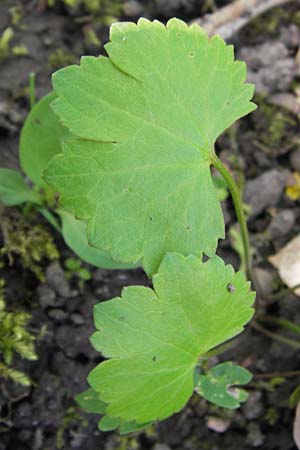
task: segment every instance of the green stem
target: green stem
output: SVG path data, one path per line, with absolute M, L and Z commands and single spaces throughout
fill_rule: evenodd
M 300 349 L 300 342 L 291 339 L 286 337 L 270 331 L 260 325 L 256 322 L 252 321 L 250 325 L 253 328 L 257 331 L 272 339 L 282 343 L 288 345 L 293 348 L 298 349 Z
M 240 191 L 233 177 L 228 169 L 215 154 L 212 159 L 212 163 L 214 166 L 220 173 L 224 179 L 230 191 L 234 206 L 238 222 L 239 222 L 240 228 L 244 251 L 246 267 L 246 271 L 249 278 L 253 281 L 251 257 L 248 229 L 243 207 Z
M 300 326 L 286 319 L 272 316 L 270 315 L 260 315 L 256 317 L 257 321 L 262 322 L 274 324 L 293 332 L 297 334 L 300 334 Z
M 285 297 L 285 296 L 289 294 L 293 294 L 295 290 L 299 289 L 300 288 L 300 284 L 298 284 L 290 288 L 286 288 L 268 297 L 273 302 L 278 301 Z

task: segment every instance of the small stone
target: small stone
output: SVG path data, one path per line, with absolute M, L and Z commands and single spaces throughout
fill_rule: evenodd
M 296 148 L 298 149 L 293 150 L 290 154 L 290 159 L 289 157 L 290 163 L 290 165 L 293 170 L 300 172 L 300 149 Z
M 213 416 L 211 416 L 207 418 L 206 425 L 209 429 L 221 434 L 227 431 L 231 424 L 231 422 L 227 419 L 222 418 Z
M 69 298 L 72 294 L 69 284 L 65 277 L 64 271 L 63 270 L 57 262 L 52 262 L 54 263 L 50 264 L 46 270 L 46 276 L 47 284 L 60 296 L 64 298 Z
M 157 445 L 156 443 L 152 450 L 171 450 L 169 446 L 165 444 L 162 444 L 158 443 Z
M 55 302 L 56 298 L 56 294 L 54 290 L 49 287 L 48 285 L 43 284 L 37 287 L 37 293 L 39 300 L 40 306 L 44 309 L 48 307 L 51 307 L 56 306 Z
M 68 314 L 64 311 L 60 309 L 50 309 L 48 312 L 48 314 L 49 318 L 57 322 L 61 322 L 65 321 L 68 317 Z
M 264 436 L 261 431 L 258 424 L 256 423 L 250 423 L 248 427 L 248 434 L 246 440 L 249 445 L 255 448 L 261 447 L 264 441 Z
M 280 200 L 286 184 L 287 176 L 287 172 L 282 172 L 274 169 L 266 172 L 254 179 L 247 182 L 244 194 L 244 202 L 250 206 L 250 218 L 254 218 L 263 212 L 268 208 L 272 206 L 276 206 Z
M 253 420 L 259 417 L 263 414 L 264 411 L 261 399 L 262 395 L 260 391 L 256 391 L 252 393 L 251 393 L 247 401 L 242 407 L 245 417 L 249 420 Z
M 287 209 L 285 210 L 279 211 L 276 215 L 272 220 L 268 228 L 268 230 L 272 239 L 277 239 L 286 236 L 292 229 L 294 225 L 295 221 L 295 216 L 293 210 Z
M 143 5 L 139 2 L 135 0 L 130 0 L 126 2 L 125 1 L 123 8 L 125 15 L 129 17 L 138 17 L 142 15 L 144 10 Z
M 257 267 L 253 269 L 255 277 L 257 281 L 258 285 L 260 289 L 260 292 L 263 297 L 267 297 L 273 293 L 274 289 L 274 284 L 275 278 L 272 272 L 269 270 L 263 268 Z
M 72 322 L 76 325 L 83 325 L 85 321 L 83 316 L 82 315 L 77 313 L 72 313 L 74 314 L 71 314 L 70 318 Z

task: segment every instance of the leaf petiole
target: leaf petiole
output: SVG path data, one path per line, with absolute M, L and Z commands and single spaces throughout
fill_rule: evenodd
M 212 158 L 212 163 L 222 176 L 226 183 L 231 194 L 237 218 L 240 226 L 241 234 L 243 245 L 245 258 L 246 270 L 248 277 L 254 282 L 253 278 L 249 236 L 247 224 L 243 208 L 240 190 L 239 189 L 231 173 L 218 157 L 214 154 Z

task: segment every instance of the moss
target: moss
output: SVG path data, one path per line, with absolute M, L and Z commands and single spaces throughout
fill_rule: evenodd
M 292 15 L 287 9 L 282 7 L 277 7 L 279 8 L 274 8 L 270 11 L 263 15 L 258 17 L 251 22 L 248 27 L 250 34 L 257 35 L 264 35 L 267 33 L 270 35 L 276 35 L 279 26 L 282 21 L 286 20 L 290 20 L 288 16 Z
M 66 52 L 65 52 L 60 48 L 59 48 L 49 54 L 48 60 L 48 64 L 50 68 L 55 69 L 73 64 L 76 62 L 76 57 L 70 53 Z
M 286 109 L 269 103 L 261 97 L 256 97 L 256 101 L 258 104 L 258 113 L 261 119 L 257 121 L 259 140 L 262 150 L 271 156 L 277 156 L 284 153 L 288 143 L 292 143 L 293 139 L 292 138 L 298 127 L 297 119 Z
M 135 450 L 139 449 L 139 444 L 136 436 L 132 436 L 130 435 L 128 436 L 118 436 L 116 445 L 115 450 Z
M 5 285 L 4 280 L 0 279 L 0 321 L 1 325 L 0 330 L 0 376 L 4 378 L 11 378 L 16 382 L 25 385 L 30 385 L 30 380 L 27 375 L 22 372 L 11 367 L 14 355 L 17 353 L 23 358 L 29 360 L 36 360 L 37 356 L 35 352 L 34 345 L 35 338 L 31 333 L 26 330 L 26 326 L 31 317 L 30 315 L 23 312 L 8 312 L 5 308 L 5 302 L 4 289 Z
M 56 5 L 64 5 L 68 7 L 78 11 L 82 10 L 86 13 L 91 14 L 95 18 L 99 19 L 100 23 L 108 24 L 115 20 L 123 13 L 123 6 L 121 0 L 48 0 L 48 6 L 52 7 Z
M 9 10 L 11 17 L 11 21 L 12 25 L 17 26 L 19 26 L 23 18 L 23 11 L 21 6 L 19 5 L 18 5 L 11 7 Z
M 22 214 L 16 210 L 12 210 L 6 215 L 2 214 L 0 226 L 3 234 L 4 245 L 0 250 L 0 255 L 6 255 L 12 265 L 15 256 L 19 257 L 23 267 L 32 271 L 39 280 L 43 281 L 44 277 L 43 270 L 41 266 L 44 260 L 53 260 L 58 259 L 59 253 L 54 243 L 53 238 L 44 226 L 42 226 L 32 214 Z
M 291 16 L 291 22 L 296 25 L 299 26 L 300 26 L 300 11 L 296 12 Z
M 5 29 L 0 37 L 0 60 L 8 57 L 10 50 L 10 43 L 14 36 L 13 28 L 9 27 Z

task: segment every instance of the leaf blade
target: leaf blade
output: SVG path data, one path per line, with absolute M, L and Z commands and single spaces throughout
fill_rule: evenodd
M 171 20 L 166 27 L 156 21 L 152 22 L 142 19 L 137 25 L 130 23 L 114 24 L 111 29 L 111 41 L 106 47 L 109 58 L 83 57 L 80 66 L 72 66 L 57 72 L 53 78 L 54 89 L 58 97 L 53 106 L 62 121 L 79 138 L 66 144 L 63 156 L 54 158 L 46 170 L 46 180 L 60 192 L 62 205 L 88 222 L 88 239 L 92 245 L 111 252 L 113 259 L 131 263 L 143 258 L 144 268 L 150 275 L 156 271 L 165 252 L 177 251 L 187 255 L 204 253 L 211 257 L 215 252 L 218 239 L 224 237 L 224 223 L 220 206 L 211 178 L 210 167 L 214 143 L 219 134 L 238 118 L 252 111 L 256 107 L 250 102 L 254 87 L 245 84 L 245 64 L 234 61 L 232 47 L 225 45 L 221 38 L 208 39 L 206 33 L 198 27 L 188 27 L 180 20 Z
M 249 286 L 241 273 L 234 274 L 233 268 L 225 265 L 217 256 L 205 263 L 193 256 L 185 257 L 178 254 L 168 254 L 153 281 L 154 289 L 139 287 L 131 287 L 123 290 L 122 297 L 98 304 L 95 308 L 95 323 L 98 330 L 92 337 L 92 343 L 96 349 L 109 359 L 97 366 L 90 374 L 88 379 L 89 383 L 103 401 L 108 404 L 106 412 L 110 417 L 118 417 L 123 421 L 135 421 L 139 423 L 145 423 L 165 418 L 181 409 L 192 394 L 194 387 L 194 371 L 200 355 L 205 353 L 211 348 L 241 332 L 244 326 L 250 319 L 253 313 L 251 306 L 254 300 L 254 294 L 248 292 Z M 228 282 L 235 286 L 235 292 L 227 291 Z M 174 284 L 170 291 L 172 279 Z

